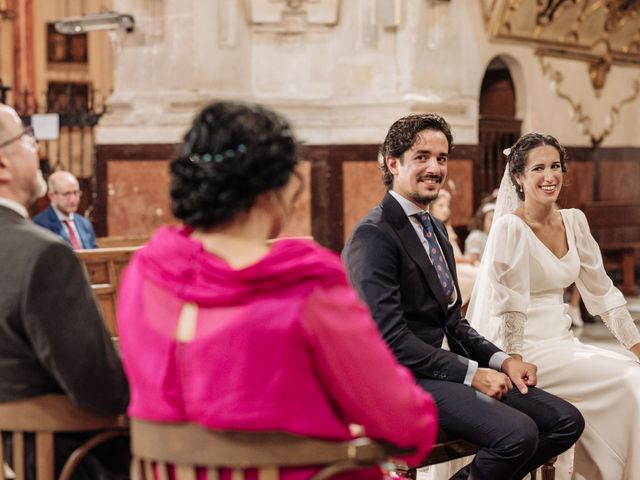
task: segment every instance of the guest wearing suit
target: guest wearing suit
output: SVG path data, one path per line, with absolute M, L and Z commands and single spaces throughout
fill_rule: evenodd
M 60 238 L 35 225 L 28 218 L 27 207 L 46 193 L 46 185 L 40 172 L 36 141 L 30 128 L 24 128 L 16 111 L 0 103 L 0 346 L 0 403 L 53 393 L 65 394 L 81 408 L 102 414 L 119 414 L 125 411 L 128 401 L 128 388 L 121 363 L 103 324 L 94 296 L 78 258 Z M 88 480 L 118 478 L 91 454 L 88 462 L 83 461 L 73 478 Z M 74 433 L 56 435 L 56 465 L 59 470 L 69 453 L 84 440 Z M 33 458 L 33 437 L 25 443 L 27 458 L 27 479 L 34 479 Z M 127 449 L 122 449 L 125 455 L 122 461 L 126 471 Z M 110 458 L 110 467 L 117 460 Z
M 453 253 L 444 225 L 426 213 L 428 205 L 436 197 L 446 177 L 448 160 L 452 147 L 452 135 L 446 120 L 434 114 L 416 114 L 400 119 L 391 126 L 380 152 L 387 193 L 382 200 L 356 227 L 343 251 L 343 258 L 358 294 L 369 307 L 382 335 L 400 362 L 411 370 L 419 385 L 433 395 L 437 403 L 441 427 L 447 432 L 483 446 L 471 464 L 460 470 L 453 478 L 494 479 L 520 478 L 549 459 L 568 449 L 579 437 L 585 425 L 579 411 L 568 403 L 536 388 L 536 366 L 509 356 L 477 333 L 460 314 L 461 299 Z M 440 348 L 445 335 L 451 351 Z
M 42 212 L 34 217 L 34 222 L 60 236 L 75 249 L 90 249 L 97 248 L 95 232 L 90 221 L 77 213 L 81 192 L 77 178 L 69 172 L 63 171 L 56 171 L 48 179 L 50 206 Z

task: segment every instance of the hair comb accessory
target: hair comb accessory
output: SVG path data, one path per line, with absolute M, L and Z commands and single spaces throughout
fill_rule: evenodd
M 222 163 L 226 159 L 233 158 L 242 154 L 246 153 L 247 149 L 246 145 L 240 144 L 234 149 L 228 149 L 221 153 L 217 153 L 213 156 L 209 153 L 199 154 L 193 153 L 188 157 L 190 161 L 197 164 L 202 162 L 209 163 L 213 161 L 217 163 Z
M 201 154 L 197 154 L 193 153 L 188 157 L 190 161 L 197 164 L 197 163 L 204 162 L 209 162 L 213 159 L 212 158 L 211 154 L 207 153 Z

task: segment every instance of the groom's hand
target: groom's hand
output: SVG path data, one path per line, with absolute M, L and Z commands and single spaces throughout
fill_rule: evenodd
M 501 370 L 507 375 L 522 394 L 528 393 L 528 386 L 535 386 L 537 382 L 537 367 L 533 364 L 514 358 L 508 358 L 502 363 Z
M 471 386 L 475 389 L 499 401 L 513 386 L 511 381 L 508 376 L 503 373 L 487 368 L 478 368 L 474 377 L 473 377 Z

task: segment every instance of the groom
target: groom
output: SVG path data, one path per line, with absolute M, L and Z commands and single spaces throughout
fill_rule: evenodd
M 381 333 L 400 362 L 412 371 L 418 383 L 434 397 L 438 406 L 440 426 L 448 433 L 461 437 L 482 447 L 471 464 L 457 473 L 453 478 L 492 479 L 521 478 L 547 460 L 565 451 L 578 439 L 584 427 L 582 415 L 570 404 L 536 388 L 536 367 L 509 356 L 476 332 L 460 314 L 461 296 L 457 281 L 452 249 L 443 224 L 424 212 L 436 197 L 446 177 L 448 160 L 452 147 L 452 134 L 446 121 L 436 114 L 415 114 L 400 119 L 392 125 L 380 150 L 385 185 L 388 192 L 382 200 L 356 227 L 343 251 L 343 258 L 353 284 L 361 298 L 369 307 Z M 445 335 L 451 351 L 440 348 Z

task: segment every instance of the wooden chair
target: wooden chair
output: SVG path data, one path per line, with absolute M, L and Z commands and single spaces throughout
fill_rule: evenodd
M 118 335 L 117 331 L 116 310 L 118 289 L 121 274 L 133 255 L 141 247 L 120 247 L 116 248 L 110 248 L 76 251 L 84 266 L 93 290 L 96 296 L 102 312 L 106 327 L 110 335 L 114 337 Z
M 79 463 L 92 448 L 111 438 L 128 434 L 125 417 L 104 416 L 85 411 L 76 406 L 65 395 L 47 395 L 23 400 L 0 403 L 0 432 L 11 434 L 13 453 L 11 461 L 16 480 L 25 480 L 25 433 L 35 434 L 35 468 L 36 480 L 68 480 Z M 59 478 L 55 478 L 54 441 L 54 434 L 65 432 L 86 432 L 101 430 L 75 450 L 66 462 Z M 0 467 L 5 463 L 4 448 L 0 448 Z M 0 468 L 0 480 L 6 480 L 4 468 Z
M 258 480 L 277 480 L 279 467 L 322 467 L 311 480 L 325 480 L 339 473 L 360 468 L 372 467 L 385 461 L 389 456 L 408 453 L 363 437 L 349 441 L 331 441 L 302 437 L 280 432 L 250 432 L 210 430 L 196 424 L 184 423 L 162 423 L 131 419 L 132 480 L 167 480 L 167 465 L 175 465 L 176 480 L 196 480 L 195 466 L 206 468 L 209 480 L 218 480 L 218 468 L 232 468 L 232 479 L 244 478 L 243 469 L 258 468 Z M 152 474 L 155 468 L 157 477 Z
M 440 430 L 435 445 L 426 460 L 421 463 L 418 467 L 410 469 L 397 468 L 405 478 L 416 480 L 417 476 L 417 469 L 465 457 L 477 453 L 480 447 L 468 441 L 448 435 L 442 430 Z M 541 480 L 555 480 L 555 465 L 556 458 L 554 457 L 545 463 L 541 468 Z M 531 471 L 531 480 L 536 480 L 537 476 L 537 471 Z
M 278 241 L 287 240 L 310 240 L 310 241 L 314 240 L 312 236 L 300 235 L 298 236 L 285 236 L 268 239 L 267 242 L 268 245 L 272 245 L 278 242 Z
M 116 236 L 98 237 L 96 240 L 98 247 L 102 249 L 107 248 L 132 247 L 139 247 L 146 243 L 150 239 L 149 235 L 137 235 L 133 236 Z

